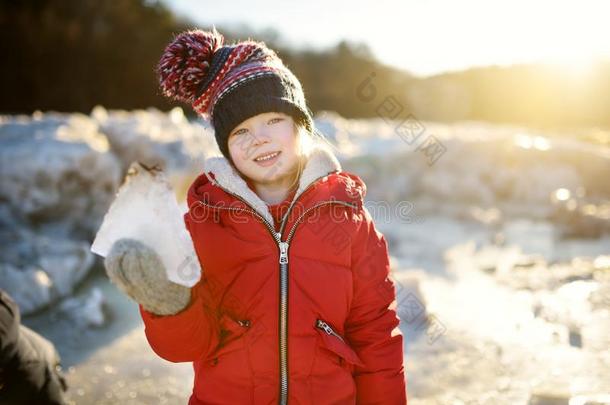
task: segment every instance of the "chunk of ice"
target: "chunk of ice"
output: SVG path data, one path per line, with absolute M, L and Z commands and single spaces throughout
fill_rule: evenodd
M 150 168 L 134 161 L 130 166 L 124 181 L 104 218 L 101 226 L 91 247 L 93 253 L 106 257 L 113 243 L 120 238 L 133 238 L 154 249 L 159 255 L 165 267 L 168 280 L 191 288 L 200 279 L 201 268 L 193 246 L 192 240 L 185 225 L 183 215 L 177 203 L 174 192 L 163 171 L 156 167 Z

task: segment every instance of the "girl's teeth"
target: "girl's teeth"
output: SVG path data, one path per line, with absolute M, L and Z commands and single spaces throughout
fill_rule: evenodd
M 274 153 L 270 155 L 268 155 L 265 157 L 259 158 L 255 160 L 257 161 L 263 161 L 268 160 L 276 156 L 279 153 L 276 153 L 278 152 Z

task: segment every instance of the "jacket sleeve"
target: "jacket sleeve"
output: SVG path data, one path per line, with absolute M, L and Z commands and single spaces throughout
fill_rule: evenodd
M 202 269 L 202 278 L 191 288 L 191 300 L 188 306 L 177 314 L 166 316 L 160 316 L 147 311 L 139 303 L 139 310 L 145 326 L 145 335 L 151 347 L 156 354 L 165 359 L 172 362 L 186 362 L 198 360 L 206 357 L 215 350 L 219 343 L 220 337 L 220 328 L 215 311 L 210 306 L 206 304 L 204 287 L 205 279 Z M 184 216 L 186 226 L 193 237 L 189 226 L 188 211 Z
M 383 404 L 406 404 L 406 382 L 403 363 L 403 336 L 398 327 L 399 321 L 396 310 L 395 287 L 389 276 L 390 269 L 387 242 L 384 236 L 376 230 L 373 220 L 365 206 L 361 207 L 362 222 L 352 241 L 352 256 L 353 284 L 354 291 L 352 304 L 345 326 L 346 337 L 364 364 L 364 366 L 355 365 L 354 374 L 357 390 L 357 403 L 362 405 Z
M 27 403 L 57 405 L 67 403 L 64 394 L 68 387 L 65 377 L 58 367 L 61 363 L 61 359 L 53 343 L 21 323 L 21 317 L 18 305 L 6 291 L 0 289 L 0 404 L 23 404 Z

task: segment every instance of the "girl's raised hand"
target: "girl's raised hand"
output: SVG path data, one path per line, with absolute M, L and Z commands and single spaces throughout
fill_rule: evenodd
M 191 298 L 191 288 L 174 283 L 167 279 L 165 268 L 158 254 L 148 246 L 134 239 L 123 238 L 114 242 L 104 261 L 105 270 L 112 283 L 116 285 L 119 289 L 138 303 L 147 311 L 160 316 L 177 314 L 189 305 Z

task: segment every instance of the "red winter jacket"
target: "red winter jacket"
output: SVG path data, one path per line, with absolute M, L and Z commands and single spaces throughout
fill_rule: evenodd
M 187 308 L 174 316 L 156 316 L 140 307 L 148 342 L 159 356 L 171 362 L 193 362 L 195 381 L 189 405 L 210 404 L 406 404 L 406 383 L 403 365 L 403 337 L 398 327 L 394 284 L 389 277 L 389 260 L 386 239 L 376 229 L 369 213 L 362 203 L 367 188 L 358 176 L 341 170 L 339 162 L 327 148 L 318 146 L 313 149 L 301 176 L 295 198 L 277 233 L 268 207 L 222 157 L 208 158 L 204 172 L 194 181 L 188 192 L 189 212 L 184 215 L 202 270 L 202 277 L 192 290 L 192 300 Z

